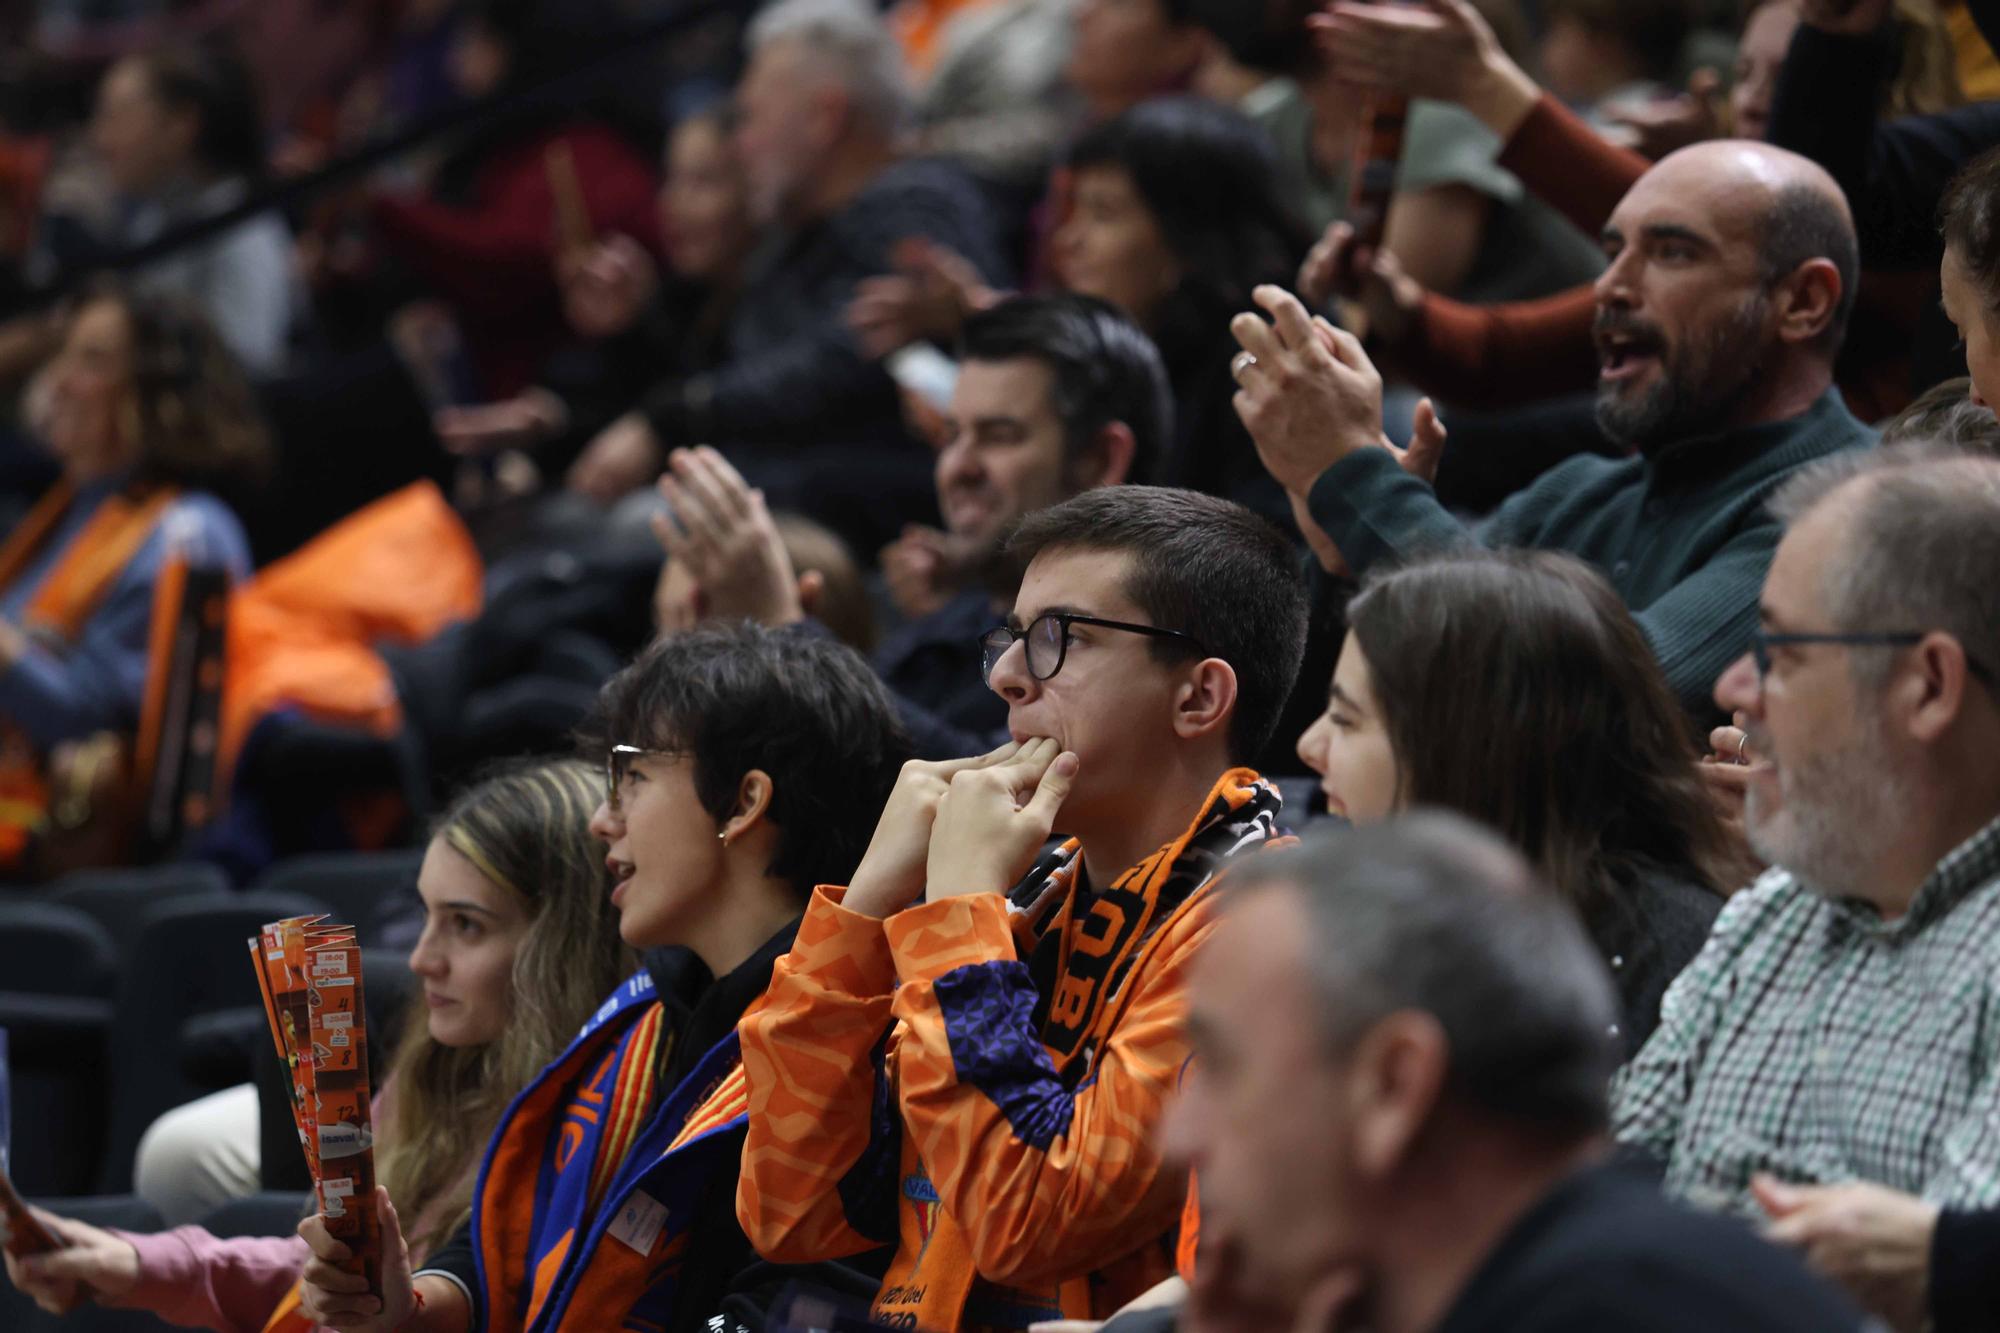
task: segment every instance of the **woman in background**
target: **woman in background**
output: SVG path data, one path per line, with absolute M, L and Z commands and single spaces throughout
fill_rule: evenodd
M 1605 958 L 1624 1011 L 1617 1034 L 1628 1057 L 1655 1027 L 1664 989 L 1701 948 L 1726 893 L 1751 874 L 1705 790 L 1684 716 L 1631 615 L 1603 578 L 1571 557 L 1546 553 L 1481 554 L 1442 557 L 1372 578 L 1348 606 L 1348 635 L 1330 686 L 1328 710 L 1299 740 L 1299 755 L 1320 775 L 1330 811 L 1360 823 L 1376 822 L 1419 804 L 1451 809 L 1491 825 L 1523 852 L 1577 911 Z
M 31 844 L 46 831 L 48 761 L 55 747 L 106 732 L 128 738 L 138 727 L 151 665 L 150 633 L 157 600 L 174 594 L 173 568 L 224 568 L 233 579 L 248 574 L 250 553 L 239 521 L 217 493 L 235 491 L 265 468 L 269 445 L 248 388 L 231 355 L 205 319 L 185 301 L 103 285 L 86 298 L 68 322 L 62 346 L 29 394 L 38 436 L 61 466 L 60 478 L 0 544 L 0 876 L 23 870 Z
M 603 785 L 594 767 L 570 760 L 524 766 L 487 778 L 459 797 L 439 822 L 418 877 L 426 924 L 408 961 L 421 984 L 421 1008 L 414 1006 L 391 1058 L 376 1109 L 378 1179 L 406 1211 L 412 1252 L 426 1255 L 468 1218 L 478 1160 L 507 1104 L 565 1045 L 601 999 L 635 963 L 621 942 L 608 893 L 610 877 L 588 826 Z M 220 1239 L 193 1225 L 150 1236 L 100 1229 L 37 1210 L 39 1218 L 69 1246 L 54 1255 L 5 1261 L 9 1277 L 44 1308 L 60 1314 L 87 1297 L 117 1308 L 145 1309 L 172 1323 L 233 1333 L 257 1333 L 273 1321 L 288 1333 L 308 1326 L 297 1314 L 293 1287 L 310 1252 L 298 1237 Z

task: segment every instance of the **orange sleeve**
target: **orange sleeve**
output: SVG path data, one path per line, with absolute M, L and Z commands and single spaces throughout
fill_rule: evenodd
M 1528 189 L 1558 211 L 1587 236 L 1597 236 L 1624 195 L 1653 164 L 1644 156 L 1609 142 L 1560 101 L 1544 91 L 1535 107 L 1504 145 L 1497 164 L 1518 176 Z
M 1507 407 L 1556 395 L 1590 390 L 1597 377 L 1597 357 L 1591 331 L 1595 308 L 1594 289 L 1584 285 L 1545 298 L 1483 306 L 1466 305 L 1429 292 L 1413 333 L 1392 349 L 1395 366 L 1428 393 L 1467 407 Z
M 1172 1228 L 1187 1177 L 1164 1166 L 1156 1131 L 1188 1052 L 1184 1029 L 1186 969 L 1211 920 L 1206 901 L 1189 906 L 1135 962 L 1119 1014 L 1089 1071 L 1074 1090 L 1058 1075 L 1037 1033 L 1036 989 L 1016 951 L 1003 898 L 976 894 L 911 908 L 884 923 L 899 978 L 893 1009 L 900 1022 L 896 1072 L 901 1113 L 945 1209 L 964 1231 L 977 1270 L 990 1281 L 1021 1284 L 1057 1282 L 1101 1268 Z
M 895 1183 L 900 1140 L 882 1072 L 891 1020 L 890 993 L 896 976 L 880 921 L 840 907 L 845 889 L 821 887 L 813 895 L 790 951 L 776 963 L 767 993 L 742 1019 L 738 1029 L 748 1094 L 748 1124 L 737 1194 L 737 1216 L 751 1244 L 766 1258 L 781 1263 L 815 1262 L 858 1253 L 895 1239 Z

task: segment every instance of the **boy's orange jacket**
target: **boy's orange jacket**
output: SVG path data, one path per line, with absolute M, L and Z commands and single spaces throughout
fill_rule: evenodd
M 1185 1059 L 1186 969 L 1213 925 L 1210 891 L 1230 857 L 1277 840 L 1278 792 L 1245 768 L 1222 776 L 1188 831 L 1096 894 L 1079 890 L 1074 841 L 1046 855 L 1012 894 L 963 896 L 915 906 L 881 921 L 845 910 L 838 887 L 818 890 L 767 994 L 739 1026 L 750 1105 L 737 1212 L 751 1243 L 771 1261 L 798 1263 L 840 1258 L 893 1240 L 899 1247 L 875 1304 L 877 1319 L 905 1327 L 955 1331 L 1018 1330 L 1045 1318 L 1100 1318 L 1171 1272 L 1170 1238 L 1187 1177 L 1163 1166 L 1156 1129 Z

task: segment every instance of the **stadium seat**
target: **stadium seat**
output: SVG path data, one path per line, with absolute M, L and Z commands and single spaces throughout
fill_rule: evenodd
M 201 862 L 180 862 L 140 868 L 77 871 L 54 882 L 41 894 L 48 901 L 82 910 L 99 923 L 110 935 L 120 960 L 128 956 L 137 928 L 153 905 L 198 894 L 227 894 L 233 889 L 226 875 L 213 865 Z
M 250 894 L 183 898 L 154 907 L 141 925 L 119 988 L 109 1048 L 111 1075 L 108 1130 L 99 1173 L 99 1189 L 109 1194 L 130 1190 L 134 1155 L 140 1137 L 158 1115 L 203 1093 L 181 1070 L 182 1030 L 191 1017 L 216 1010 L 261 1005 L 247 942 L 263 923 L 284 917 L 325 911 L 325 905 L 297 894 Z
M 112 1012 L 115 958 L 111 940 L 100 926 L 74 908 L 36 901 L 0 902 L 0 998 L 0 1026 L 8 1030 L 13 1135 L 12 1174 L 26 1192 L 69 1192 L 89 1189 L 104 1098 L 104 1058 Z
M 305 895 L 325 904 L 328 911 L 342 923 L 354 925 L 364 946 L 378 943 L 384 910 L 401 907 L 414 897 L 414 886 L 423 855 L 422 848 L 381 852 L 340 852 L 303 854 L 281 862 L 264 875 L 256 886 L 259 891 Z

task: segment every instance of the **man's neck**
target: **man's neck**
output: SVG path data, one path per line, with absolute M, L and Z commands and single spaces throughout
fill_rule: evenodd
M 1567 1177 L 1602 1155 L 1602 1145 L 1594 1140 L 1556 1147 L 1526 1143 L 1518 1136 L 1477 1131 L 1451 1134 L 1452 1145 L 1426 1173 L 1427 1177 L 1405 1190 L 1393 1223 L 1381 1226 L 1370 1314 L 1374 1333 L 1428 1333 L 1446 1318 L 1475 1276 L 1521 1219 Z M 1441 1126 L 1432 1132 L 1444 1139 Z
M 1911 801 L 1900 826 L 1904 834 L 1869 867 L 1868 881 L 1857 895 L 1872 903 L 1886 921 L 1904 916 L 1943 858 L 2000 816 L 2000 774 L 1986 774 L 1978 778 L 1934 784 L 1930 794 Z
M 891 143 L 880 138 L 851 136 L 836 146 L 824 164 L 813 186 L 802 200 L 797 221 L 802 223 L 826 219 L 841 211 L 863 192 L 876 177 L 896 160 L 897 152 Z
M 1830 367 L 1818 361 L 1794 361 L 1790 364 L 1779 363 L 1752 380 L 1745 395 L 1725 413 L 1704 427 L 1680 433 L 1673 438 L 1639 444 L 1640 452 L 1653 459 L 1672 454 L 1686 442 L 1790 420 L 1806 413 L 1832 385 Z
M 1153 767 L 1132 776 L 1144 782 L 1144 796 L 1134 809 L 1086 827 L 1069 830 L 1078 838 L 1087 882 L 1095 886 L 1107 886 L 1126 870 L 1186 832 L 1220 777 L 1230 766 L 1224 758 L 1205 749 L 1201 754 L 1183 754 L 1161 767 Z
M 1816 359 L 1784 358 L 1754 382 L 1751 391 L 1719 427 L 1723 431 L 1738 430 L 1792 419 L 1807 412 L 1832 386 L 1831 366 Z

